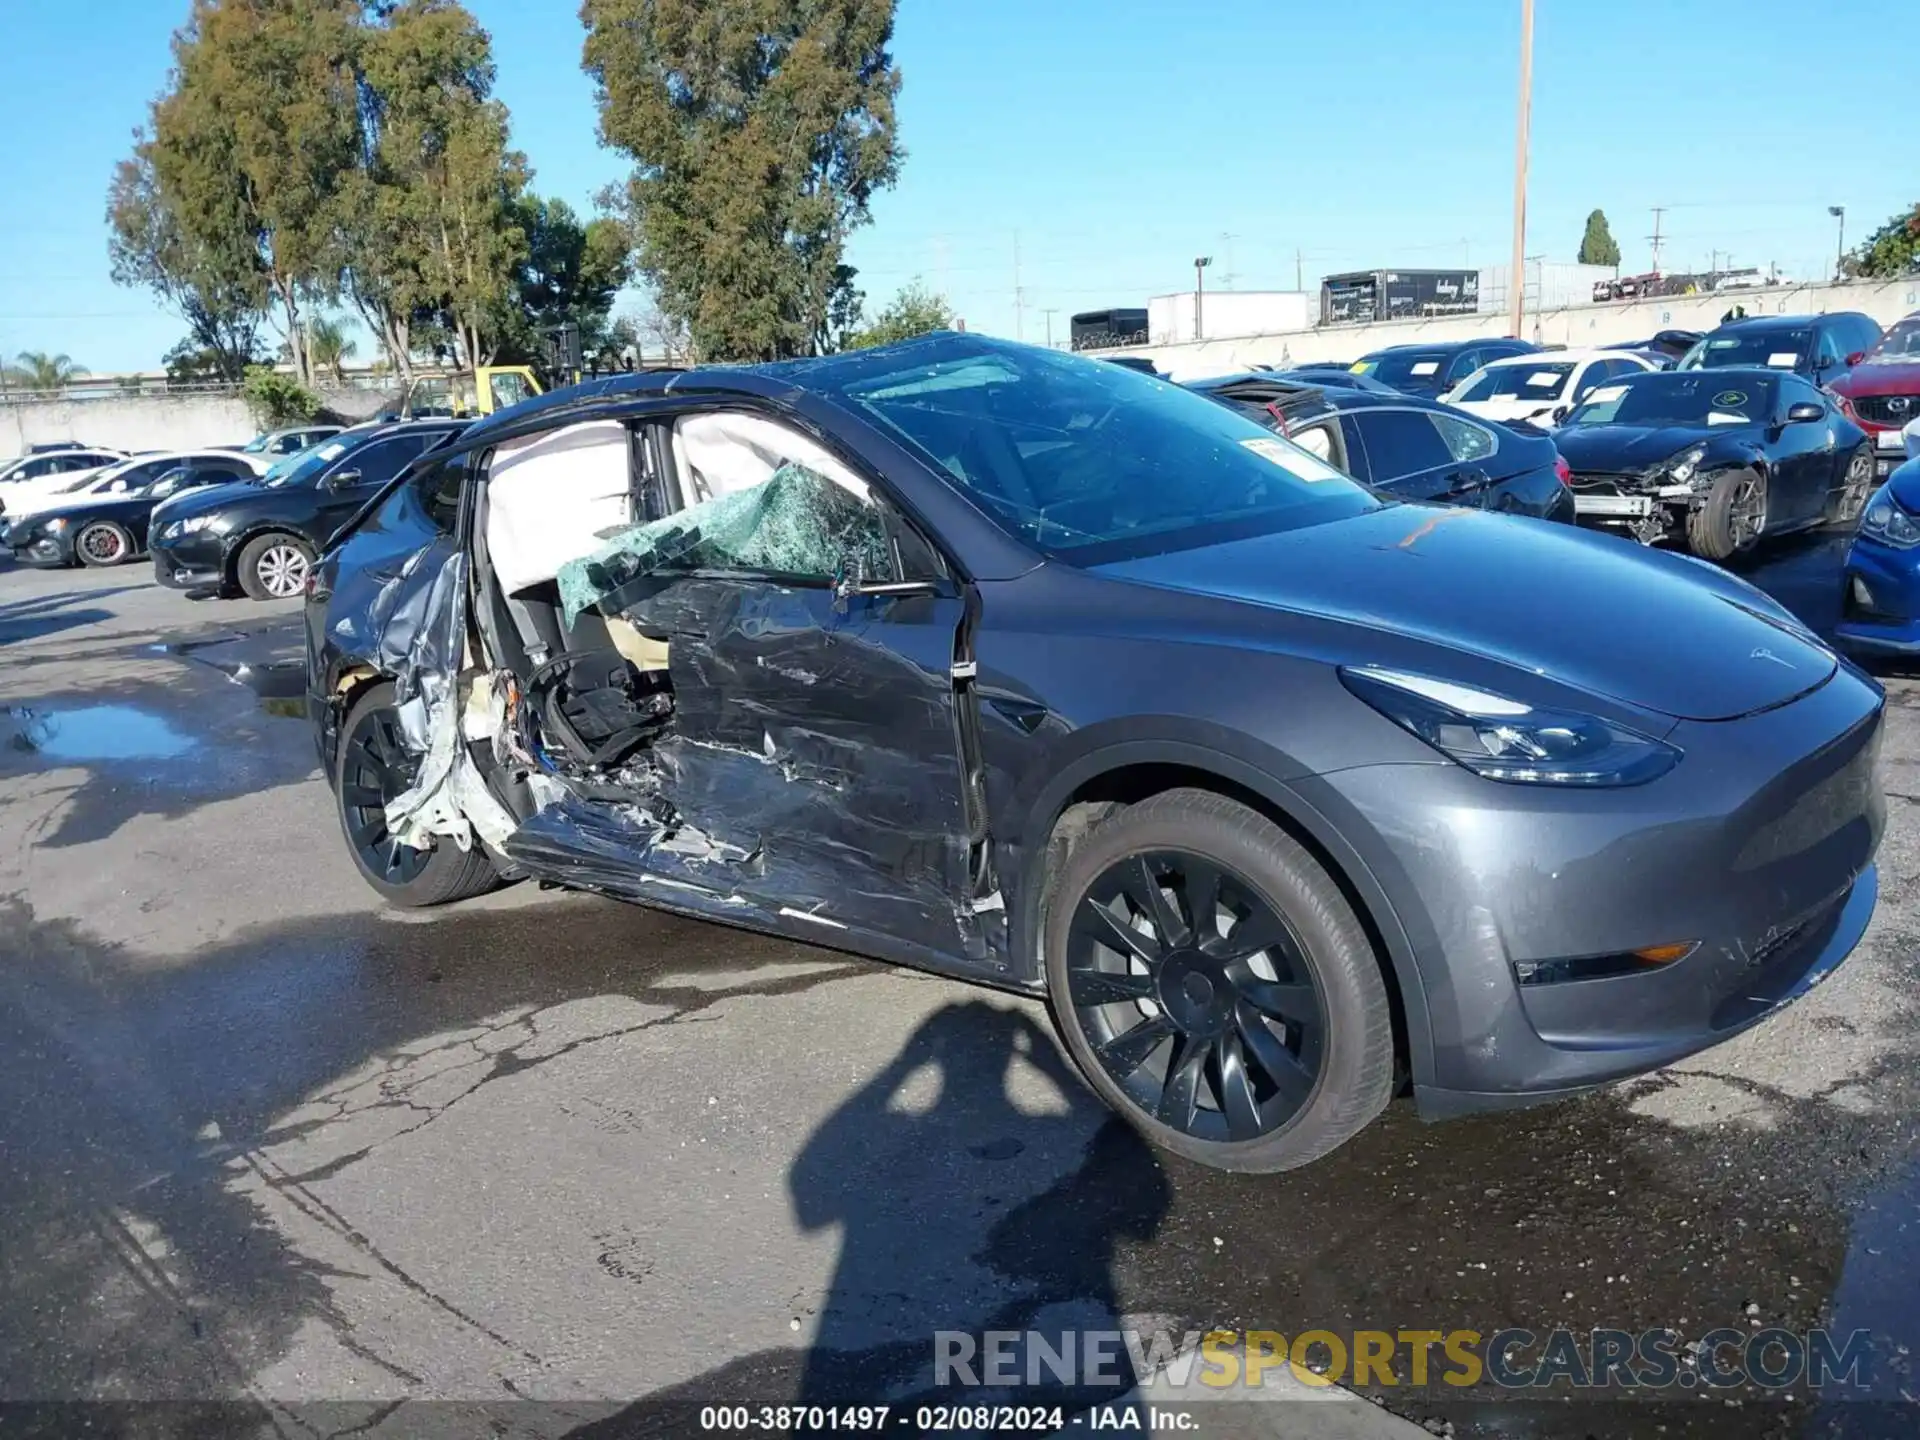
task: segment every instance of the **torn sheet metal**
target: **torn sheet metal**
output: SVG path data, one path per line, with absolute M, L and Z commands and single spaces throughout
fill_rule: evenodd
M 583 610 L 597 606 L 609 614 L 620 606 L 622 588 L 659 572 L 740 571 L 824 578 L 852 570 L 874 577 L 892 572 L 885 535 L 874 506 L 841 485 L 804 466 L 783 464 L 763 483 L 727 493 L 668 517 L 626 530 L 593 553 L 559 567 L 559 586 L 566 621 L 571 626 Z
M 498 848 L 517 825 L 512 815 L 496 801 L 467 755 L 461 732 L 461 667 L 465 652 L 467 558 L 451 544 L 436 544 L 410 557 L 408 565 L 383 585 L 370 610 L 377 637 L 376 666 L 394 678 L 399 723 L 407 749 L 421 759 L 412 785 L 386 806 L 388 831 L 404 844 L 425 849 L 435 835 L 447 837 L 463 850 L 471 849 L 475 835 Z
M 730 882 L 777 913 L 783 906 L 953 953 L 977 930 L 970 904 L 950 668 L 962 601 L 926 595 L 901 599 L 858 597 L 843 611 L 828 590 L 705 575 L 664 580 L 621 610 L 640 630 L 666 637 L 675 714 L 667 730 L 637 758 L 642 804 L 756 858 L 757 872 Z

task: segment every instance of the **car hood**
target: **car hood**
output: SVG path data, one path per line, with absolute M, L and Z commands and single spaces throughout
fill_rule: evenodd
M 253 480 L 241 479 L 229 483 L 192 488 L 165 498 L 156 509 L 156 517 L 168 523 L 190 516 L 225 508 L 235 502 L 273 493 Z
M 1659 464 L 1692 445 L 1703 442 L 1719 446 L 1731 440 L 1752 442 L 1763 427 L 1753 424 L 1734 426 L 1677 425 L 1649 426 L 1604 424 L 1563 426 L 1554 432 L 1554 443 L 1574 471 L 1605 472 L 1638 472 Z
M 1910 513 L 1920 513 L 1920 458 L 1910 458 L 1892 471 L 1885 483 L 1887 488 L 1895 500 Z
M 49 506 L 33 513 L 31 519 L 45 520 L 60 516 L 76 521 L 100 519 L 117 520 L 139 516 L 150 512 L 153 502 L 145 498 L 110 497 L 87 501 L 71 502 L 58 506 Z
M 1855 367 L 1845 375 L 1832 382 L 1829 388 L 1849 397 L 1920 394 L 1920 360 L 1908 362 L 1867 362 Z
M 1791 622 L 1764 613 L 1774 602 L 1694 560 L 1645 549 L 1609 536 L 1460 508 L 1402 505 L 1323 525 L 1096 567 L 1095 573 L 1346 622 L 1494 660 L 1598 696 L 1681 719 L 1722 720 L 1778 705 L 1824 683 L 1838 667 L 1834 655 Z

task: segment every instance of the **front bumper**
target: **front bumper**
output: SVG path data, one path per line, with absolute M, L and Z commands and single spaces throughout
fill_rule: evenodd
M 1722 1041 L 1787 1003 L 1845 958 L 1863 934 L 1878 892 L 1873 860 L 1885 823 L 1877 766 L 1884 701 L 1873 682 L 1844 666 L 1826 685 L 1799 701 L 1731 722 L 1681 722 L 1667 737 L 1685 756 L 1672 772 L 1644 786 L 1578 792 L 1486 781 L 1451 763 L 1367 767 L 1326 775 L 1303 787 L 1307 797 L 1358 850 L 1407 939 L 1422 992 L 1426 1046 L 1415 1036 L 1416 1092 L 1423 1114 L 1436 1115 L 1530 1103 L 1642 1073 Z M 1521 973 L 1538 965 L 1696 941 L 1686 958 L 1592 978 L 1522 984 Z
M 75 563 L 72 536 L 65 532 L 41 532 L 24 545 L 16 545 L 10 537 L 4 537 L 16 562 L 45 568 L 65 568 Z
M 225 584 L 224 552 L 221 537 L 203 531 L 163 542 L 156 540 L 149 541 L 156 581 L 162 585 L 185 590 L 220 588 Z
M 1920 654 L 1920 548 L 1903 550 L 1857 535 L 1848 551 L 1842 570 L 1842 612 L 1835 636 L 1850 651 L 1894 656 Z

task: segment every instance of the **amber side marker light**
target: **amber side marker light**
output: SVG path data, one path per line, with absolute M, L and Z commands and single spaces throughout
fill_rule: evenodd
M 1697 949 L 1698 941 L 1689 941 L 1641 948 L 1630 953 L 1642 964 L 1653 966 L 1669 964 L 1684 958 Z

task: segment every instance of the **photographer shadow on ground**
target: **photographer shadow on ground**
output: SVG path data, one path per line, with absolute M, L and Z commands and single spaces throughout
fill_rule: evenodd
M 1115 1345 L 1096 1382 L 1086 1384 L 1085 1337 L 1122 1326 L 1112 1274 L 1116 1248 L 1152 1239 L 1170 1206 L 1171 1186 L 1147 1144 L 1100 1105 L 1068 1067 L 1049 1034 L 1022 1010 L 975 999 L 942 1007 L 921 1024 L 886 1068 L 866 1082 L 814 1131 L 789 1170 L 790 1199 L 800 1230 L 841 1230 L 839 1257 L 807 1350 L 765 1350 L 651 1395 L 621 1413 L 572 1433 L 590 1435 L 669 1433 L 699 1405 L 962 1405 L 995 1402 L 1077 1409 L 1121 1397 L 1137 1382 L 1124 1347 Z M 998 1350 L 1002 1374 L 1020 1377 L 1015 1385 L 990 1384 L 985 1332 L 1018 1332 Z M 971 1356 L 961 1367 L 936 1375 L 937 1345 L 949 1356 Z

